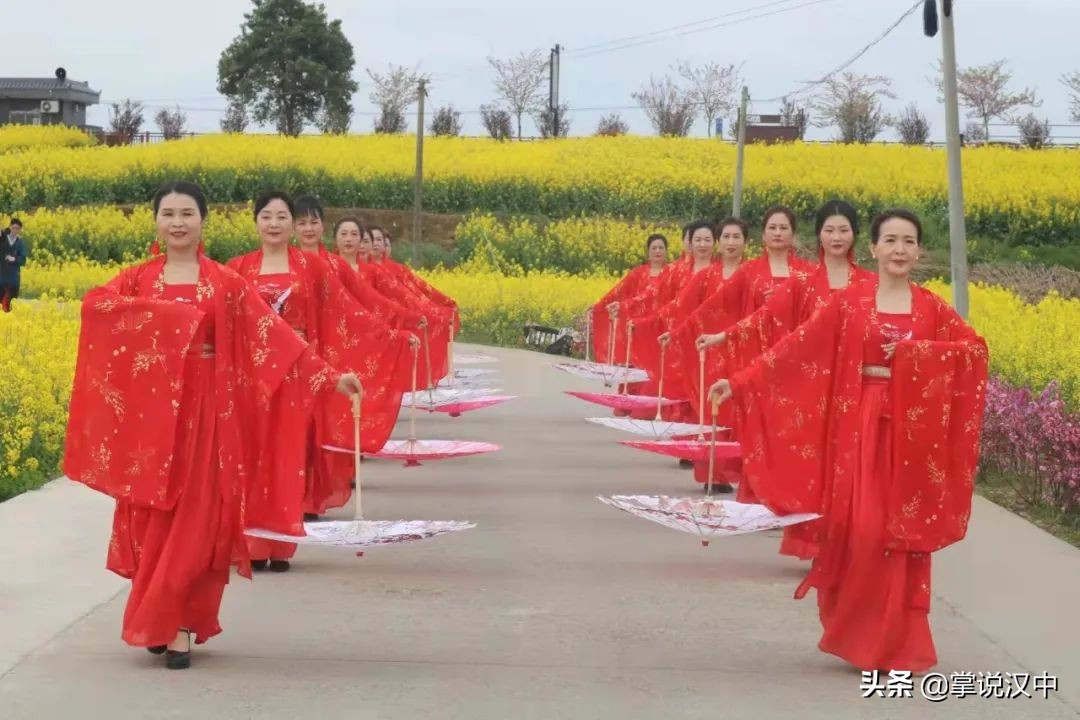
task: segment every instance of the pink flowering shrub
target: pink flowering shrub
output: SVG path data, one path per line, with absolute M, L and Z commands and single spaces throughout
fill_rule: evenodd
M 980 461 L 980 473 L 992 473 L 1007 479 L 1026 502 L 1052 506 L 1068 519 L 1080 525 L 1080 416 L 1068 413 L 1056 383 L 1051 383 L 1040 395 L 1024 388 L 1016 388 L 997 378 L 991 378 L 987 391 Z

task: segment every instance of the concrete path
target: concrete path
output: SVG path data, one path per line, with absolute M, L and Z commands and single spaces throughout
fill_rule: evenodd
M 914 692 L 914 699 L 862 698 L 860 673 L 816 650 L 819 628 L 813 596 L 798 603 L 790 598 L 806 564 L 777 556 L 777 532 L 725 539 L 703 549 L 694 538 L 627 516 L 596 501 L 597 494 L 698 492 L 689 474 L 670 461 L 617 446 L 619 434 L 581 420 L 605 412 L 560 393 L 591 386 L 550 369 L 551 356 L 484 348 L 498 357 L 503 391 L 521 395 L 511 403 L 457 418 L 421 416 L 421 436 L 495 441 L 505 448 L 498 454 L 408 468 L 389 461 L 364 463 L 368 517 L 467 519 L 479 524 L 474 530 L 403 547 L 371 551 L 361 560 L 344 551 L 302 549 L 291 573 L 233 580 L 225 595 L 222 635 L 196 650 L 192 670 L 167 673 L 161 660 L 118 640 L 127 586 L 103 570 L 111 501 L 64 479 L 0 506 L 0 714 L 4 720 L 164 718 L 466 718 L 480 720 L 639 718 L 1011 718 L 1075 718 L 1080 708 L 1080 552 L 987 502 L 977 502 L 970 538 L 935 557 L 933 626 L 943 672 L 1047 673 L 1057 677 L 1059 692 L 1010 700 L 954 696 L 933 704 Z

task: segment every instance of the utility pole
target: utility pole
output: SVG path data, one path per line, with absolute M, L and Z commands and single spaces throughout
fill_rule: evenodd
M 737 161 L 733 193 L 733 201 L 732 216 L 741 219 L 741 211 L 743 188 L 743 178 L 748 104 L 749 98 L 748 88 L 743 85 L 739 112 L 737 150 Z
M 422 78 L 418 80 L 418 100 L 416 146 L 416 156 L 414 186 L 414 206 L 412 254 L 412 263 L 414 268 L 419 266 L 419 247 L 421 242 L 422 210 L 423 155 L 424 123 L 424 110 L 426 91 L 426 80 Z
M 557 44 L 551 51 L 549 67 L 549 108 L 550 114 L 553 120 L 553 137 L 559 138 L 559 92 L 561 49 L 561 45 Z
M 943 50 L 943 84 L 946 115 L 946 131 L 948 168 L 951 277 L 954 308 L 962 318 L 967 319 L 969 308 L 966 239 L 960 134 L 953 1 L 943 0 L 941 23 Z M 924 7 L 925 33 L 932 38 L 937 32 L 936 0 L 926 0 Z

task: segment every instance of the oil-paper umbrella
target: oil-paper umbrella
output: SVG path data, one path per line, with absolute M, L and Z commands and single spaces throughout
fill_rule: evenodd
M 466 412 L 486 408 L 506 402 L 517 397 L 512 395 L 497 395 L 498 389 L 478 388 L 437 388 L 433 390 L 413 393 L 402 396 L 402 407 L 415 408 L 429 412 L 438 412 L 448 414 L 452 417 L 457 417 Z
M 590 361 L 575 363 L 566 362 L 553 364 L 554 368 L 560 371 L 590 380 L 602 380 L 607 388 L 617 384 L 646 382 L 648 378 L 647 371 L 635 368 L 630 368 L 628 361 L 625 367 L 614 364 L 614 338 L 617 326 L 617 318 L 612 318 L 612 326 L 608 344 L 608 363 L 602 363 Z
M 622 445 L 684 460 L 702 462 L 712 458 L 725 459 L 741 457 L 741 446 L 736 442 L 717 442 L 716 433 L 730 431 L 728 427 L 716 427 L 715 423 L 709 440 L 707 442 L 704 421 L 704 350 L 699 352 L 700 391 L 699 404 L 699 422 L 697 426 L 686 423 L 673 423 L 665 424 L 658 415 L 650 427 L 639 429 L 631 425 L 632 420 L 625 418 L 611 418 L 622 422 L 622 429 L 645 435 L 652 435 L 654 439 L 646 441 L 619 441 Z M 608 427 L 618 427 L 612 423 L 604 422 Z
M 481 442 L 442 440 L 421 440 L 417 438 L 416 427 L 416 405 L 409 405 L 410 434 L 407 440 L 390 440 L 377 452 L 372 454 L 372 457 L 404 460 L 406 467 L 418 466 L 423 461 L 457 458 L 472 455 L 494 452 L 500 449 L 498 445 Z M 416 398 L 417 353 L 414 349 L 414 360 L 412 376 L 412 397 Z
M 645 410 L 653 406 L 657 408 L 656 421 L 660 421 L 662 408 L 685 404 L 685 400 L 667 398 L 663 397 L 665 356 L 666 346 L 662 346 L 660 364 L 661 368 L 657 396 L 628 394 L 624 391 L 620 393 L 607 394 L 572 391 L 567 391 L 566 394 L 588 402 L 626 412 Z M 628 325 L 627 332 L 627 349 L 626 372 L 629 373 L 629 365 L 632 325 Z
M 779 528 L 816 519 L 821 515 L 812 513 L 778 516 L 764 506 L 739 503 L 735 501 L 714 499 L 712 495 L 712 478 L 714 474 L 715 449 L 709 457 L 709 477 L 706 497 L 630 496 L 602 496 L 598 498 L 601 502 L 640 518 L 699 537 L 702 546 L 708 547 L 712 538 L 750 533 Z M 716 405 L 713 409 L 713 429 L 711 444 L 716 445 Z
M 641 420 L 634 418 L 584 418 L 590 422 L 637 435 L 644 435 L 655 440 L 667 439 L 688 436 L 694 433 L 702 434 L 702 427 L 700 423 L 696 425 L 686 422 L 675 422 L 663 419 L 663 409 L 666 404 L 663 396 L 664 386 L 664 347 L 660 347 L 660 381 L 657 391 L 657 396 L 650 399 L 650 404 L 657 407 L 657 415 L 651 420 Z
M 474 523 L 461 521 L 417 520 L 366 520 L 363 515 L 360 464 L 360 395 L 355 395 L 353 399 L 354 433 L 354 450 L 355 515 L 352 521 L 330 521 L 304 522 L 304 536 L 296 536 L 255 528 L 245 529 L 245 534 L 255 537 L 299 544 L 347 548 L 356 552 L 357 556 L 364 555 L 364 548 L 407 543 L 477 527 Z

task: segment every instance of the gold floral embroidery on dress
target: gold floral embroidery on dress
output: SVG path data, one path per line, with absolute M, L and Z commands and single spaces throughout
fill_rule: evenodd
M 112 334 L 134 334 L 140 332 L 153 318 L 153 313 L 149 311 L 138 312 L 128 309 L 115 324 L 112 329 Z
M 921 493 L 917 493 L 907 502 L 902 504 L 901 509 L 901 513 L 902 517 L 909 520 L 916 517 L 921 503 Z
M 275 320 L 275 316 L 268 314 L 264 314 L 256 321 L 256 332 L 258 340 L 265 348 L 269 343 L 269 335 L 270 331 L 274 326 Z
M 214 285 L 207 278 L 200 276 L 200 277 L 196 285 L 196 302 L 203 302 L 214 297 L 215 293 Z
M 135 451 L 126 454 L 132 462 L 123 473 L 126 475 L 143 475 L 147 472 L 150 462 L 158 451 L 152 448 L 144 449 L 143 444 L 140 443 L 135 447 Z
M 310 391 L 314 394 L 318 394 L 331 380 L 334 372 L 330 367 L 325 367 L 313 375 L 309 380 Z
M 932 455 L 927 458 L 927 472 L 929 480 L 935 485 L 943 486 L 947 479 L 945 471 L 937 466 Z
M 112 313 L 122 302 L 111 298 L 109 299 L 104 299 L 96 303 L 93 307 L 95 311 L 103 313 Z
M 162 351 L 158 350 L 156 337 L 151 337 L 151 349 L 136 351 L 132 366 L 132 375 L 137 377 L 140 373 L 146 372 L 154 365 L 160 364 L 163 370 L 167 369 L 166 360 L 166 354 Z
M 114 386 L 108 382 L 108 378 L 112 373 L 110 369 L 102 378 L 96 378 L 91 381 L 91 386 L 100 393 L 105 403 L 113 410 L 116 415 L 118 420 L 122 420 L 125 413 L 125 408 L 123 394 Z

